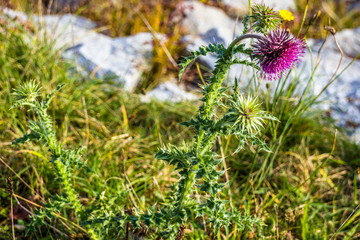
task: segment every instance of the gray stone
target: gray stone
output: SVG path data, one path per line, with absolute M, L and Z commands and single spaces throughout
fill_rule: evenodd
M 202 4 L 202 3 L 194 1 L 186 1 L 177 5 L 176 13 L 180 13 L 183 17 L 181 23 L 182 27 L 186 30 L 187 34 L 199 37 L 206 42 L 214 42 L 228 44 L 233 40 L 234 36 L 241 34 L 242 30 L 242 24 L 237 22 L 233 19 L 226 15 L 224 11 L 218 8 Z
M 139 82 L 142 75 L 151 65 L 153 45 L 153 38 L 151 33 L 140 33 L 132 36 L 119 38 L 111 38 L 93 30 L 96 26 L 94 23 L 87 19 L 69 14 L 59 16 L 55 15 L 43 16 L 39 22 L 44 30 L 43 34 L 56 40 L 57 47 L 66 49 L 63 54 L 64 58 L 72 60 L 85 72 L 99 78 L 111 78 L 117 82 L 127 90 L 132 91 Z
M 113 78 L 123 86 L 127 90 L 132 91 L 139 82 L 141 76 L 151 65 L 153 45 L 153 38 L 151 33 L 139 33 L 132 36 L 113 39 L 103 35 L 99 34 L 76 45 L 66 50 L 63 54 L 65 58 L 74 60 L 79 65 L 98 78 Z
M 352 141 L 353 141 L 358 144 L 360 144 L 360 128 L 356 129 L 356 130 L 352 132 L 351 137 Z
M 314 77 L 314 93 L 316 94 L 320 92 L 322 88 L 326 85 L 331 78 L 338 66 L 341 56 L 340 51 L 333 48 L 331 41 L 327 41 L 324 46 L 319 56 L 319 64 L 315 72 Z M 341 98 L 349 97 L 355 94 L 354 85 L 359 85 L 360 75 L 360 61 L 356 60 L 330 85 L 327 91 L 330 93 L 335 94 Z M 302 74 L 304 78 L 309 78 L 312 73 L 312 69 L 317 61 L 319 47 L 323 41 L 321 40 L 319 41 L 314 41 L 311 46 L 312 50 L 312 56 L 308 51 L 304 58 L 303 64 L 299 68 L 304 68 L 304 72 Z M 338 74 L 346 67 L 350 64 L 353 59 L 349 56 L 345 55 L 342 60 L 339 70 L 337 73 Z M 312 59 L 313 63 L 311 66 L 311 60 Z
M 65 49 L 63 57 L 76 62 L 83 72 L 87 73 L 99 78 L 111 78 L 121 85 L 127 90 L 132 91 L 139 82 L 142 75 L 151 65 L 153 45 L 153 37 L 151 33 L 140 33 L 132 36 L 119 38 L 112 38 L 94 31 L 96 24 L 85 18 L 76 16 L 69 14 L 61 15 L 47 15 L 41 18 L 37 23 L 42 26 L 42 34 L 56 40 L 56 46 Z
M 148 102 L 152 99 L 156 99 L 160 101 L 180 102 L 181 101 L 190 101 L 199 99 L 199 98 L 196 94 L 190 93 L 185 90 L 184 86 L 178 84 L 177 85 L 173 79 L 172 81 L 168 81 L 160 84 L 156 87 L 150 91 L 146 93 L 146 95 L 142 97 L 142 101 L 144 102 Z
M 2 13 L 13 19 L 17 18 L 19 20 L 23 22 L 28 21 L 29 19 L 27 15 L 21 12 L 17 11 L 7 8 L 2 8 L 0 5 L 0 10 L 2 10 Z
M 36 22 L 39 26 L 40 31 L 39 35 L 42 36 L 49 37 L 55 41 L 55 46 L 59 48 L 63 48 L 70 47 L 85 41 L 90 41 L 93 39 L 97 39 L 104 35 L 102 35 L 93 30 L 97 25 L 88 19 L 70 14 L 65 14 L 63 15 L 46 15 L 38 19 Z

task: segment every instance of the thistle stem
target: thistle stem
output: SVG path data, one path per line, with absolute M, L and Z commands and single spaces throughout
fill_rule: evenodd
M 56 169 L 58 175 L 61 180 L 62 184 L 70 202 L 73 208 L 77 214 L 82 215 L 84 214 L 78 195 L 77 195 L 73 185 L 72 185 L 67 166 L 64 164 L 59 156 L 60 145 L 57 140 L 55 133 L 52 129 L 51 119 L 44 108 L 39 107 L 42 111 L 37 111 L 43 123 L 46 134 L 48 136 L 45 140 L 50 150 L 52 157 L 54 157 L 53 163 Z M 85 227 L 90 238 L 96 240 L 100 238 L 92 228 L 88 225 Z
M 245 34 L 238 37 L 232 41 L 227 49 L 227 51 L 232 51 L 233 47 L 240 42 L 245 39 L 250 38 L 262 39 L 266 39 L 265 37 L 258 34 L 253 34 L 247 33 L 249 34 Z

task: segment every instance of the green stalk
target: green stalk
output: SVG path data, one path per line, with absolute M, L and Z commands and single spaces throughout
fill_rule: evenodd
M 54 161 L 54 164 L 58 172 L 58 174 L 61 180 L 62 184 L 64 188 L 72 205 L 72 206 L 77 214 L 82 214 L 82 209 L 81 204 L 73 187 L 67 175 L 67 171 L 66 167 L 59 158 Z
M 46 111 L 46 107 L 42 107 L 37 104 L 36 109 L 35 109 L 42 121 L 46 137 L 45 141 L 50 149 L 51 155 L 55 158 L 53 162 L 54 166 L 63 186 L 65 191 L 72 206 L 76 213 L 81 216 L 84 214 L 79 198 L 73 186 L 69 177 L 68 169 L 59 156 L 61 147 L 56 138 L 55 132 L 53 131 L 50 118 Z M 89 235 L 90 239 L 95 239 L 93 240 L 101 239 L 88 224 L 86 227 L 87 232 Z
M 252 16 L 252 11 L 251 0 L 248 0 L 249 10 L 249 16 Z M 249 24 L 251 28 L 252 26 L 252 22 L 250 17 L 249 19 Z
M 179 204 L 180 203 L 177 209 L 178 213 L 179 212 L 183 209 L 185 201 L 187 200 L 189 195 L 191 194 L 195 181 L 195 175 L 196 177 L 195 171 L 197 171 L 199 165 L 197 165 L 193 167 L 192 171 L 190 171 L 185 181 L 184 187 L 182 190 L 181 196 L 179 200 Z

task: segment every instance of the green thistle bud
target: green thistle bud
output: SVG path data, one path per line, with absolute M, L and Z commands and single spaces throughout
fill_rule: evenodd
M 232 124 L 231 132 L 238 135 L 255 135 L 260 132 L 266 119 L 275 120 L 277 121 L 277 118 L 274 117 L 261 109 L 261 104 L 257 102 L 257 98 L 254 98 L 250 95 L 246 97 L 243 96 L 238 93 L 234 93 L 233 97 L 230 103 L 230 108 L 225 116 L 226 122 Z
M 36 99 L 36 98 L 40 96 L 40 89 L 41 89 L 34 80 L 32 80 L 24 84 L 17 89 L 15 91 L 13 94 L 18 102 L 25 101 L 29 102 L 30 103 L 34 102 Z
M 262 5 L 257 4 L 252 7 L 252 14 L 250 17 L 254 24 L 253 29 L 255 32 L 264 33 L 266 34 L 268 31 L 273 30 L 279 27 L 282 22 L 280 15 L 276 13 L 273 9 L 263 5 Z

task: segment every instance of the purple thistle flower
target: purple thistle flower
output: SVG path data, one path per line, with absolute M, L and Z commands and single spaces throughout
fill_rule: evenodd
M 254 50 L 253 55 L 258 58 L 258 62 L 264 74 L 264 78 L 268 80 L 275 80 L 279 79 L 282 73 L 288 71 L 295 63 L 299 63 L 301 61 L 300 58 L 304 55 L 306 46 L 303 39 L 297 38 L 292 35 L 284 29 L 276 29 L 263 38 L 258 39 L 257 43 L 253 46 Z

